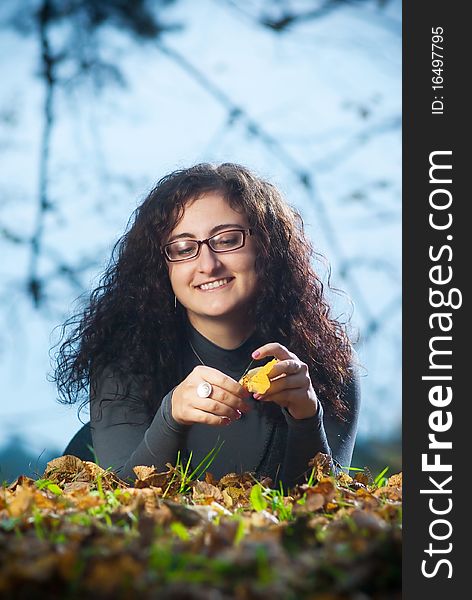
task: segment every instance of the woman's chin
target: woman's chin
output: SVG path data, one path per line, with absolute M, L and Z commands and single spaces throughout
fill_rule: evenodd
M 238 312 L 238 306 L 221 303 L 212 303 L 208 302 L 205 306 L 193 307 L 189 309 L 191 313 L 200 317 L 205 318 L 214 318 L 216 319 L 221 318 L 223 319 Z

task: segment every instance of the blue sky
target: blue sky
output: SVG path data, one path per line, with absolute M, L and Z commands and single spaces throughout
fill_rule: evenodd
M 163 45 L 136 46 L 121 34 L 107 31 L 104 50 L 120 64 L 128 86 L 108 86 L 98 95 L 87 81 L 57 93 L 51 150 L 50 195 L 57 208 L 46 218 L 44 239 L 45 251 L 39 266 L 41 275 L 49 279 L 47 305 L 40 311 L 34 310 L 23 288 L 31 254 L 27 245 L 14 244 L 1 237 L 0 291 L 2 303 L 0 345 L 1 404 L 0 409 L 0 444 L 14 431 L 21 433 L 38 453 L 48 446 L 63 448 L 80 425 L 74 408 L 58 405 L 54 385 L 45 379 L 50 367 L 48 351 L 56 339 L 52 330 L 70 314 L 79 291 L 54 275 L 59 259 L 73 265 L 90 260 L 91 265 L 79 277 L 84 292 L 94 286 L 115 241 L 123 232 L 130 214 L 158 179 L 171 170 L 202 161 L 244 163 L 280 187 L 289 202 L 300 210 L 315 248 L 327 257 L 332 267 L 332 284 L 348 292 L 354 303 L 352 325 L 361 337 L 357 349 L 366 371 L 362 381 L 363 406 L 358 434 L 365 437 L 393 435 L 401 422 L 401 2 L 389 2 L 383 11 L 376 2 L 355 3 L 320 19 L 304 21 L 280 36 L 261 26 L 253 18 L 262 3 L 247 3 L 245 12 L 234 8 L 234 3 L 205 0 L 196 4 L 187 0 L 167 9 L 165 19 L 185 24 L 183 31 L 164 37 Z M 37 73 L 38 48 L 36 40 L 0 30 L 0 65 L 3 83 L 0 95 L 1 222 L 21 238 L 31 236 L 37 204 L 39 154 L 44 90 Z M 344 299 L 332 296 L 335 311 L 346 314 L 351 308 Z M 372 333 L 367 326 L 372 318 L 379 320 L 380 328 Z M 241 109 L 239 118 L 230 123 L 230 107 Z M 301 174 L 308 176 L 309 185 L 301 183 Z M 212 87 L 201 84 L 200 73 Z

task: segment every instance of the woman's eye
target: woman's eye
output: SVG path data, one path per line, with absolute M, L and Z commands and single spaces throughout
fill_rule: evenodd
M 190 243 L 186 242 L 180 242 L 169 246 L 169 248 L 172 256 L 176 258 L 184 258 L 193 254 L 195 249 L 194 245 Z
M 232 235 L 225 235 L 224 237 L 220 238 L 217 240 L 217 244 L 221 246 L 230 245 L 234 245 L 236 241 L 236 236 Z
M 193 250 L 194 249 L 190 246 L 185 246 L 187 247 L 178 248 L 177 250 L 177 254 L 180 256 L 184 256 L 191 253 Z

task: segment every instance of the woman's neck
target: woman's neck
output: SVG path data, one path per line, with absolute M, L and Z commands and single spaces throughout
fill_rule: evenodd
M 221 348 L 228 350 L 232 350 L 239 347 L 242 343 L 248 339 L 255 330 L 255 325 L 249 319 L 245 322 L 236 323 L 234 322 L 218 320 L 202 319 L 191 314 L 188 314 L 188 319 L 191 325 L 203 336 Z

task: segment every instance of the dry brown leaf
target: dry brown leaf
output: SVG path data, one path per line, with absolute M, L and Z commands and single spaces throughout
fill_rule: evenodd
M 227 489 L 223 489 L 222 493 L 223 499 L 223 501 L 226 507 L 230 508 L 233 506 L 234 502 L 234 501 L 230 494 L 228 493 Z
M 344 472 L 340 471 L 342 472 L 339 472 L 336 478 L 338 484 L 343 485 L 348 485 L 352 484 L 353 480 L 353 478 L 349 475 Z
M 155 467 L 140 466 L 132 467 L 137 477 L 134 484 L 136 488 L 152 487 L 166 489 L 172 480 L 177 485 L 172 488 L 180 487 L 179 480 L 180 482 L 180 476 L 176 468 L 169 463 L 165 463 L 169 470 L 158 473 Z M 167 494 L 171 495 L 174 490 L 169 490 Z
M 116 475 L 112 472 L 105 470 L 91 461 L 84 461 L 72 455 L 65 455 L 48 462 L 44 472 L 43 477 L 61 486 L 69 483 L 80 482 L 85 482 L 95 484 L 98 477 L 101 478 L 102 487 L 107 490 L 111 490 L 115 487 L 128 487 L 127 483 L 123 481 Z
M 65 455 L 48 462 L 44 472 L 43 477 L 55 483 L 63 483 L 75 481 L 77 480 L 77 476 L 84 471 L 84 464 L 82 460 L 72 455 Z
M 72 498 L 72 502 L 77 509 L 83 510 L 87 510 L 91 508 L 97 507 L 106 503 L 98 496 L 86 495 Z
M 58 505 L 58 497 L 51 492 L 49 492 L 46 490 L 34 490 L 33 493 L 33 500 L 36 507 L 40 509 L 54 510 Z
M 393 475 L 388 479 L 387 486 L 391 486 L 401 488 L 402 486 L 402 472 Z
M 157 474 L 157 469 L 153 466 L 136 466 L 132 468 L 134 472 L 135 473 L 138 480 L 145 480 L 151 476 Z
M 305 502 L 302 504 L 297 503 L 293 505 L 293 512 L 296 514 L 308 513 L 315 512 L 324 506 L 325 502 L 324 495 L 317 493 L 312 493 L 305 498 Z
M 362 500 L 362 506 L 366 508 L 374 508 L 380 505 L 380 500 L 365 488 L 361 488 L 356 491 L 356 501 Z
M 378 508 L 377 512 L 379 516 L 383 518 L 387 522 L 398 523 L 401 518 L 401 502 L 387 502 Z
M 314 468 L 314 475 L 318 481 L 325 477 L 330 475 L 333 469 L 332 458 L 328 455 L 318 452 L 315 457 L 309 460 L 308 466 Z
M 125 492 L 133 492 L 135 499 L 137 507 L 142 507 L 147 514 L 152 514 L 153 511 L 161 507 L 161 502 L 159 496 L 161 492 L 160 492 L 159 488 L 131 488 Z
M 354 478 L 354 481 L 365 486 L 369 485 L 370 479 L 369 475 L 363 472 L 357 472 Z
M 91 482 L 96 482 L 97 477 L 101 476 L 101 484 L 103 489 L 112 490 L 118 487 L 127 487 L 130 485 L 122 480 L 112 471 L 105 470 L 101 467 L 93 462 L 83 460 L 85 472 L 87 473 L 87 480 Z
M 198 502 L 207 501 L 207 503 L 211 503 L 214 499 L 218 501 L 223 501 L 223 495 L 221 490 L 217 487 L 204 481 L 196 481 L 193 490 L 193 500 Z
M 79 481 L 81 482 L 71 482 L 64 485 L 63 488 L 64 494 L 74 497 L 80 497 L 89 494 L 92 489 L 92 485 L 87 482 Z
M 350 516 L 356 525 L 359 529 L 369 533 L 369 534 L 373 534 L 385 529 L 386 525 L 385 521 L 374 512 L 365 510 L 354 509 L 350 514 Z
M 10 516 L 13 517 L 19 517 L 28 513 L 33 504 L 35 493 L 33 489 L 19 485 L 18 484 L 14 492 L 7 501 L 6 507 Z
M 323 496 L 325 503 L 329 502 L 335 498 L 337 494 L 337 488 L 332 478 L 326 477 L 322 477 L 315 486 L 308 488 L 306 492 L 308 497 L 313 494 L 319 494 Z
M 377 497 L 381 497 L 385 499 L 386 498 L 393 501 L 402 501 L 402 487 L 386 486 L 377 489 L 372 493 Z
M 218 481 L 210 471 L 206 471 L 205 476 L 205 482 L 210 484 L 213 485 L 217 485 L 218 483 Z
M 306 502 L 304 506 L 308 511 L 313 512 L 318 510 L 323 507 L 324 503 L 325 503 L 325 499 L 323 495 L 319 493 L 314 493 L 307 496 Z
M 10 491 L 15 491 L 17 486 L 19 485 L 23 487 L 24 488 L 36 488 L 34 480 L 26 476 L 22 475 L 21 475 L 5 489 L 7 489 Z
M 219 484 L 221 487 L 230 486 L 235 486 L 238 484 L 242 485 L 243 481 L 243 476 L 239 474 L 233 473 L 229 473 L 224 476 L 219 480 Z
M 239 502 L 244 500 L 249 501 L 249 497 L 248 492 L 246 489 L 240 487 L 228 486 L 225 490 L 231 497 L 235 503 Z

